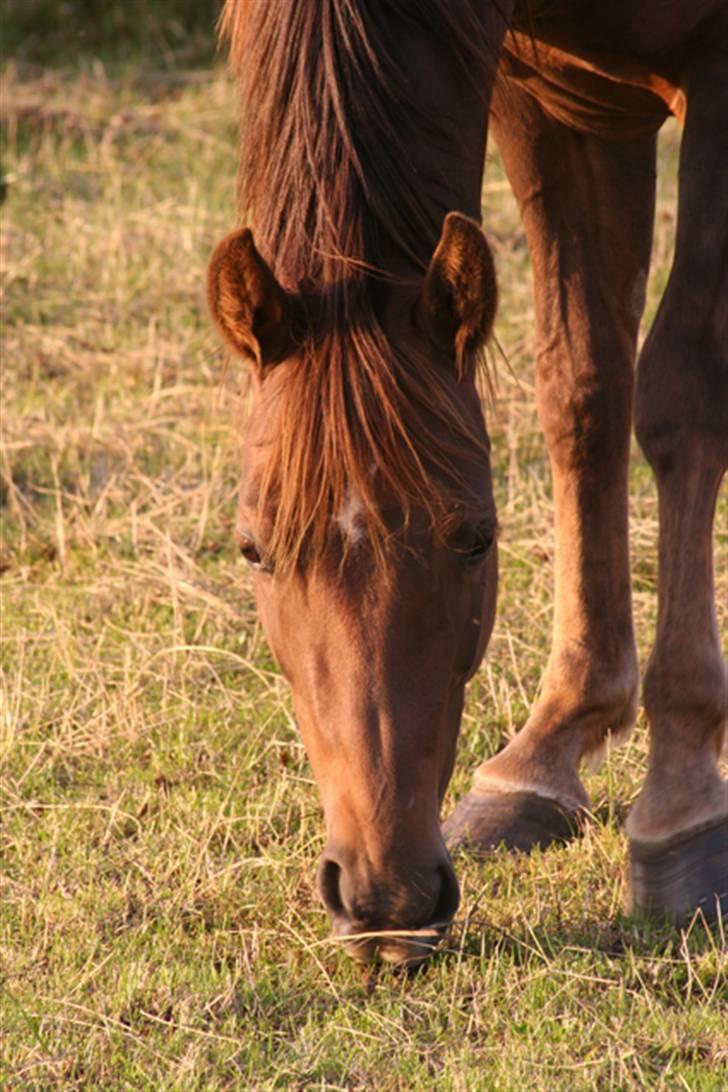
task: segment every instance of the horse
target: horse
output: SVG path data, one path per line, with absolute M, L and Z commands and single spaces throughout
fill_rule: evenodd
M 724 0 L 611 3 L 580 0 L 227 0 L 221 23 L 242 100 L 238 227 L 216 247 L 207 270 L 210 311 L 226 345 L 248 362 L 253 395 L 244 440 L 236 532 L 239 549 L 253 570 L 257 606 L 267 640 L 291 688 L 295 713 L 321 796 L 327 837 L 316 880 L 335 935 L 357 960 L 415 964 L 434 951 L 456 914 L 460 896 L 450 854 L 454 847 L 486 854 L 497 844 L 523 851 L 578 836 L 590 808 L 579 765 L 630 731 L 638 706 L 639 678 L 631 609 L 627 483 L 631 425 L 656 478 L 659 502 L 658 623 L 642 692 L 651 740 L 646 777 L 627 821 L 632 906 L 682 924 L 698 911 L 712 921 L 728 906 L 728 785 L 718 769 L 728 710 L 728 677 L 716 625 L 711 526 L 728 452 L 728 8 Z M 481 225 L 481 182 L 489 127 L 519 206 L 532 260 L 536 323 L 536 399 L 553 475 L 556 543 L 553 641 L 538 698 L 517 736 L 474 772 L 472 788 L 442 826 L 439 810 L 452 772 L 466 684 L 480 665 L 493 627 L 498 573 L 497 525 L 486 423 L 477 384 L 498 301 L 494 262 Z M 675 260 L 657 316 L 636 361 L 654 219 L 657 131 L 671 113 L 683 121 Z

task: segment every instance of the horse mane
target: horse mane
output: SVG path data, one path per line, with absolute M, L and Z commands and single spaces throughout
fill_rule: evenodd
M 425 115 L 408 83 L 402 62 L 403 28 L 433 35 L 439 46 L 475 83 L 494 62 L 474 0 L 226 0 L 219 27 L 241 86 L 242 107 L 239 206 L 241 219 L 254 225 L 256 244 L 284 288 L 304 299 L 316 298 L 315 316 L 296 356 L 285 364 L 285 381 L 275 383 L 268 458 L 259 487 L 259 504 L 268 521 L 267 550 L 278 567 L 324 552 L 332 521 L 353 493 L 359 497 L 377 558 L 387 555 L 388 531 L 381 513 L 382 485 L 407 516 L 415 507 L 425 512 L 435 532 L 445 535 L 458 510 L 476 508 L 478 501 L 457 469 L 467 455 L 483 457 L 486 442 L 482 428 L 457 409 L 444 366 L 388 339 L 377 313 L 377 295 L 387 290 L 386 254 L 396 253 L 423 275 L 447 213 L 426 190 L 401 134 L 414 131 L 436 144 L 447 138 L 443 122 Z M 475 357 L 458 360 L 459 375 L 474 375 Z

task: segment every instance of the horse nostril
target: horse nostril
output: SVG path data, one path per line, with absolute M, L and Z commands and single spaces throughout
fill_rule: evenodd
M 318 873 L 318 886 L 321 897 L 327 910 L 333 915 L 340 916 L 344 914 L 344 908 L 340 890 L 342 869 L 334 860 L 323 858 L 320 863 Z
M 321 899 L 337 931 L 345 927 L 347 932 L 387 929 L 436 929 L 442 932 L 453 919 L 459 904 L 459 889 L 454 872 L 449 864 L 441 864 L 430 871 L 428 884 L 413 883 L 404 888 L 397 887 L 387 895 L 387 891 L 381 884 L 371 883 L 352 890 L 351 880 L 334 858 L 324 856 L 318 866 L 317 885 Z
M 448 925 L 454 917 L 459 905 L 460 897 L 459 886 L 453 870 L 449 865 L 442 865 L 439 870 L 441 881 L 440 890 L 432 917 L 432 925 Z

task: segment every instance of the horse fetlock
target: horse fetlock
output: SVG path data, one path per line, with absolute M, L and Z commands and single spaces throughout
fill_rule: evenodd
M 601 661 L 595 657 L 587 664 L 576 665 L 571 657 L 552 657 L 542 688 L 542 694 L 533 709 L 526 725 L 510 746 L 519 761 L 529 766 L 558 772 L 558 778 L 561 782 L 567 770 L 576 775 L 582 760 L 590 766 L 598 765 L 608 746 L 620 745 L 629 735 L 636 717 L 639 692 L 639 670 L 633 645 L 619 660 Z M 551 772 L 548 777 L 549 783 L 553 777 Z
M 581 736 L 582 748 L 578 759 L 592 771 L 598 769 L 610 748 L 620 746 L 630 735 L 637 715 L 640 679 L 636 653 L 624 664 L 622 670 L 601 678 L 599 686 L 593 688 L 581 702 L 574 716 L 574 725 L 581 725 Z
M 655 737 L 666 738 L 673 736 L 681 747 L 702 748 L 707 740 L 713 740 L 715 753 L 719 752 L 728 716 L 728 667 L 719 649 L 711 641 L 693 646 L 689 653 L 682 646 L 662 652 L 659 648 L 654 652 L 644 678 L 643 694 L 645 711 Z
M 525 727 L 501 752 L 481 765 L 475 773 L 475 787 L 496 791 L 527 791 L 555 800 L 571 810 L 589 808 L 589 799 L 578 773 L 581 762 L 586 761 L 591 768 L 600 761 L 610 743 L 619 744 L 629 735 L 636 715 L 638 688 L 637 665 L 630 658 L 628 666 L 619 672 L 591 674 L 589 681 L 584 680 L 567 695 L 562 685 L 558 698 L 546 682 L 543 696 L 535 707 Z
M 596 717 L 604 724 L 600 733 L 621 730 L 624 721 L 634 717 L 640 680 L 635 642 L 630 627 L 629 636 L 622 634 L 612 640 L 612 644 L 618 646 L 618 650 L 609 652 L 589 647 L 590 639 L 568 639 L 558 634 L 558 650 L 553 650 L 542 684 L 542 694 L 529 719 L 529 726 L 539 723 L 542 734 L 559 730 L 566 724 L 584 732 L 584 726 Z

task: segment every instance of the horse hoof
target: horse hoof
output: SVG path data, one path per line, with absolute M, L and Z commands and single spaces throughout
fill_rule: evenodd
M 694 832 L 684 834 L 658 846 L 630 840 L 630 876 L 632 899 L 632 908 L 655 917 L 665 917 L 679 925 L 686 924 L 699 909 L 707 922 L 716 922 L 720 916 L 728 920 L 728 817 L 716 825 Z
M 502 844 L 510 850 L 528 852 L 536 847 L 544 848 L 554 843 L 564 843 L 575 837 L 583 827 L 584 813 L 568 809 L 552 798 L 543 797 L 531 791 L 490 792 L 482 790 L 473 790 L 459 802 L 454 812 L 443 825 L 443 833 L 446 844 L 450 850 L 462 847 L 477 855 L 484 854 Z

